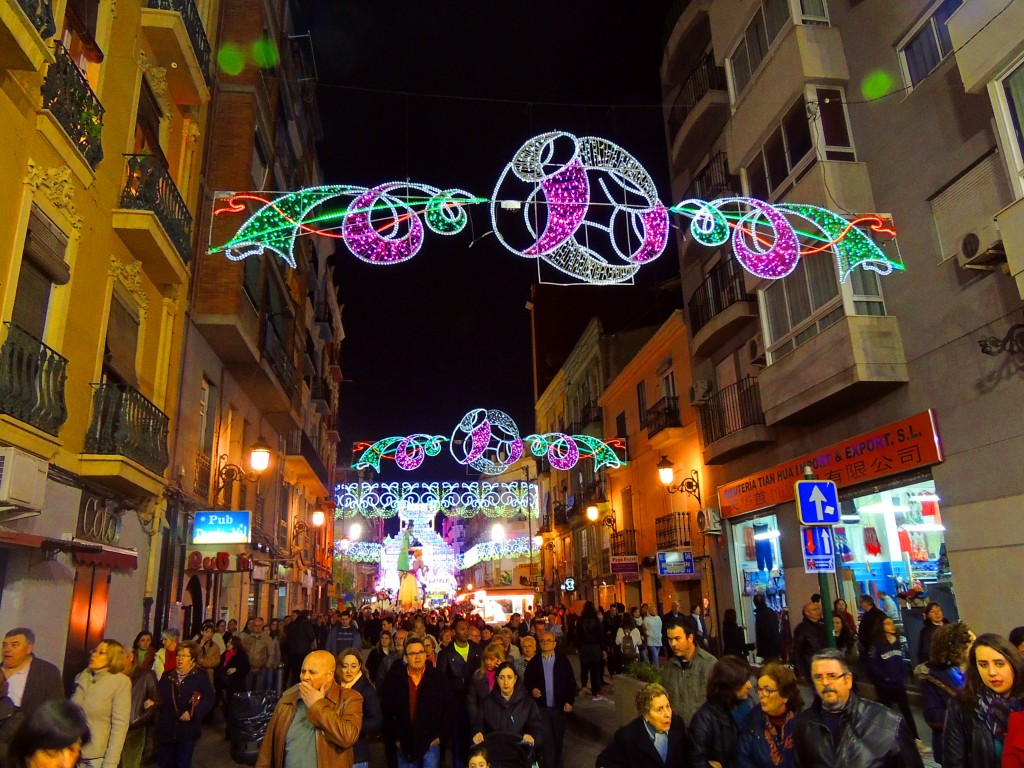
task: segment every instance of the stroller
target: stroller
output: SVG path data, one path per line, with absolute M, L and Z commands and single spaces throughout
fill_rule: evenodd
M 263 738 L 272 715 L 281 695 L 275 690 L 239 693 L 231 694 L 227 713 L 227 736 L 230 741 L 230 753 L 233 761 L 246 765 L 255 765 Z
M 537 757 L 534 745 L 524 741 L 520 735 L 506 732 L 494 732 L 486 735 L 480 746 L 486 749 L 487 757 L 490 768 L 537 768 Z

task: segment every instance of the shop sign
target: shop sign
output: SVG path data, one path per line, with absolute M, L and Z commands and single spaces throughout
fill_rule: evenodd
M 612 575 L 619 577 L 626 581 L 639 581 L 639 558 L 636 556 L 613 556 L 610 556 L 610 571 Z
M 659 576 L 668 577 L 696 577 L 696 568 L 692 552 L 689 548 L 680 550 L 662 551 L 657 552 L 657 564 Z
M 249 543 L 251 539 L 251 511 L 244 510 L 240 511 L 225 510 L 223 511 L 197 511 L 194 518 L 192 538 L 192 544 L 218 544 Z
M 77 537 L 82 539 L 112 546 L 118 545 L 122 529 L 122 516 L 116 501 L 102 498 L 83 490 L 81 498 L 78 524 Z
M 859 484 L 938 463 L 944 459 L 934 413 L 930 410 L 826 448 L 797 457 L 792 460 L 719 487 L 718 493 L 722 516 L 727 518 L 794 500 L 794 482 L 803 479 L 804 466 L 810 464 L 818 478 L 831 481 L 840 487 Z
M 835 546 L 832 527 L 821 526 L 805 527 L 801 526 L 801 535 L 805 572 L 809 574 L 824 573 L 836 573 Z
M 562 589 L 566 592 L 572 593 L 576 591 L 576 586 L 575 579 L 571 577 L 564 579 Z
M 188 556 L 185 569 L 193 571 L 201 570 L 227 572 L 247 572 L 252 571 L 254 567 L 250 556 L 246 553 L 235 554 L 232 568 L 232 555 L 227 552 L 218 552 L 213 555 L 207 555 L 199 551 L 193 551 Z

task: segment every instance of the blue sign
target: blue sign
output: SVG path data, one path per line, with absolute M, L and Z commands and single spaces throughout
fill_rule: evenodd
M 251 539 L 251 511 L 200 511 L 195 513 L 192 538 L 192 544 L 224 544 L 249 543 Z
M 805 573 L 834 573 L 836 569 L 835 546 L 832 527 L 824 526 L 815 526 L 811 527 L 801 527 L 801 535 Z
M 837 486 L 833 481 L 804 480 L 795 483 L 794 491 L 800 524 L 812 526 L 819 525 L 835 525 L 841 522 Z
M 687 549 L 678 551 L 658 551 L 657 557 L 658 576 L 694 576 L 696 572 L 692 551 Z

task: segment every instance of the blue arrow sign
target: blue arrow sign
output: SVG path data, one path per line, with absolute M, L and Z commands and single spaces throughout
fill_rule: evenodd
M 804 480 L 795 483 L 794 491 L 800 524 L 812 526 L 835 525 L 841 522 L 837 487 L 835 483 L 830 481 Z
M 801 527 L 801 535 L 805 573 L 832 573 L 836 572 L 835 546 L 832 527 L 823 526 L 813 526 L 809 527 Z

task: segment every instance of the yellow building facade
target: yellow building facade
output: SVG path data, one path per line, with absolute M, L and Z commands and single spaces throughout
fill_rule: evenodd
M 0 6 L 0 141 L 5 148 L 0 196 L 0 317 L 4 324 L 0 354 L 0 538 L 1 627 L 28 626 L 37 632 L 36 654 L 64 666 L 65 679 L 86 666 L 88 649 L 105 636 L 129 643 L 142 625 L 156 588 L 156 560 L 165 509 L 192 257 L 210 82 L 210 59 L 219 2 L 183 0 L 16 0 Z

